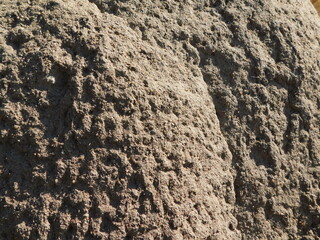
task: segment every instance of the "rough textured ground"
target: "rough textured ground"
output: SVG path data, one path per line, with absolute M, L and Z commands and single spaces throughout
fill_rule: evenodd
M 309 0 L 264 0 L 218 1 L 100 0 L 9 1 L 1 0 L 0 5 L 0 239 L 270 239 L 320 239 L 320 131 L 320 68 L 320 20 Z

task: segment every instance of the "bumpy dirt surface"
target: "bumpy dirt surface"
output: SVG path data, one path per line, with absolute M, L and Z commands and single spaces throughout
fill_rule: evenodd
M 0 8 L 0 239 L 213 239 L 320 239 L 320 110 L 320 20 L 309 0 L 266 0 L 216 1 L 106 0 L 2 1 Z

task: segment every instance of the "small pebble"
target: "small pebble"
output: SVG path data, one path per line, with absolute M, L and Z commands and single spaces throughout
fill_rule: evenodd
M 51 84 L 55 84 L 56 80 L 55 77 L 51 76 L 48 76 L 46 80 L 47 80 L 47 82 Z

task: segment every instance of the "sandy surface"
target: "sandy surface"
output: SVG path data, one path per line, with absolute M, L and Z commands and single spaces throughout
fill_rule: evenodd
M 206 240 L 235 239 L 320 239 L 320 137 L 319 133 L 320 115 L 320 53 L 320 20 L 310 1 L 304 0 L 181 1 L 139 0 L 96 0 L 12 1 L 2 0 L 0 4 L 0 239 L 202 239 Z

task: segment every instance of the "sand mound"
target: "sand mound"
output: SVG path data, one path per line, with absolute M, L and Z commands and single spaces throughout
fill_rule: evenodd
M 309 1 L 296 0 L 244 1 L 168 1 L 74 0 L 32 1 L 2 1 L 0 8 L 0 239 L 318 239 L 320 235 L 320 155 L 319 126 L 320 120 L 319 21 L 316 11 Z

